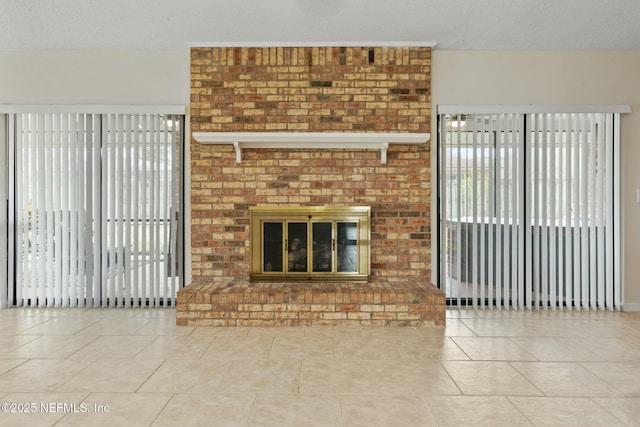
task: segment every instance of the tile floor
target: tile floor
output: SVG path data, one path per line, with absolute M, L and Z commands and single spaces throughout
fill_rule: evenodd
M 547 311 L 448 311 L 447 328 L 370 328 L 366 327 L 236 328 L 176 327 L 174 310 L 116 309 L 14 309 L 0 309 L 0 426 L 100 426 L 370 426 L 640 426 L 640 313 Z

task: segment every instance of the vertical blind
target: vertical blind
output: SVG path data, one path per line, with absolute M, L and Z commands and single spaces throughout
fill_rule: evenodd
M 13 206 L 15 229 L 15 296 L 8 288 L 9 300 L 24 306 L 157 306 L 170 304 L 180 283 L 179 260 L 181 256 L 179 232 L 181 129 L 184 116 L 167 114 L 115 114 L 22 113 L 9 115 L 15 152 Z
M 439 111 L 440 244 L 439 281 L 445 288 L 450 304 L 478 307 L 620 309 L 621 301 L 620 275 L 619 130 L 619 114 L 586 112 L 570 113 L 501 112 L 493 113 L 450 111 Z
M 6 114 L 0 114 L 0 170 L 5 171 L 0 173 L 0 200 L 4 201 L 8 200 L 8 174 L 5 172 L 8 171 L 8 159 L 7 140 L 8 132 Z M 1 258 L 0 265 L 0 308 L 8 306 L 8 279 L 9 267 L 6 256 Z M 0 245 L 2 252 L 6 254 L 6 250 L 8 247 L 9 232 L 8 223 L 8 209 L 0 209 Z

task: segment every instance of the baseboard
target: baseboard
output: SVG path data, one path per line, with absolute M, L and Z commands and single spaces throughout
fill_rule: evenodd
M 624 303 L 622 306 L 622 311 L 627 312 L 640 312 L 640 303 Z

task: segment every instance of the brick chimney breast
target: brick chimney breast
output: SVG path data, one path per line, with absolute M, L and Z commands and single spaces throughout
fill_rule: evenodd
M 380 151 L 361 149 L 260 149 L 244 151 L 238 164 L 233 146 L 201 144 L 191 138 L 192 281 L 218 281 L 249 278 L 249 206 L 371 206 L 371 281 L 399 285 L 430 280 L 430 212 L 431 194 L 429 145 L 393 145 L 388 148 L 387 164 L 380 165 Z M 431 47 L 350 47 L 195 47 L 191 49 L 191 132 L 351 132 L 429 133 L 431 112 L 430 77 Z

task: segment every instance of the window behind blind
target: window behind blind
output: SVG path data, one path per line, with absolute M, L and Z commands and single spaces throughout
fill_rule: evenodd
M 137 113 L 79 113 L 45 112 L 7 114 L 10 144 L 15 159 L 11 172 L 14 192 L 10 197 L 15 245 L 12 252 L 15 268 L 6 291 L 8 303 L 25 306 L 165 306 L 171 304 L 177 290 L 182 284 L 181 175 L 184 118 L 183 114 Z
M 479 307 L 621 309 L 619 168 L 619 113 L 586 111 L 570 112 L 538 112 L 504 108 L 494 112 L 459 106 L 439 108 L 439 249 L 439 279 L 441 287 L 446 287 L 449 304 Z

